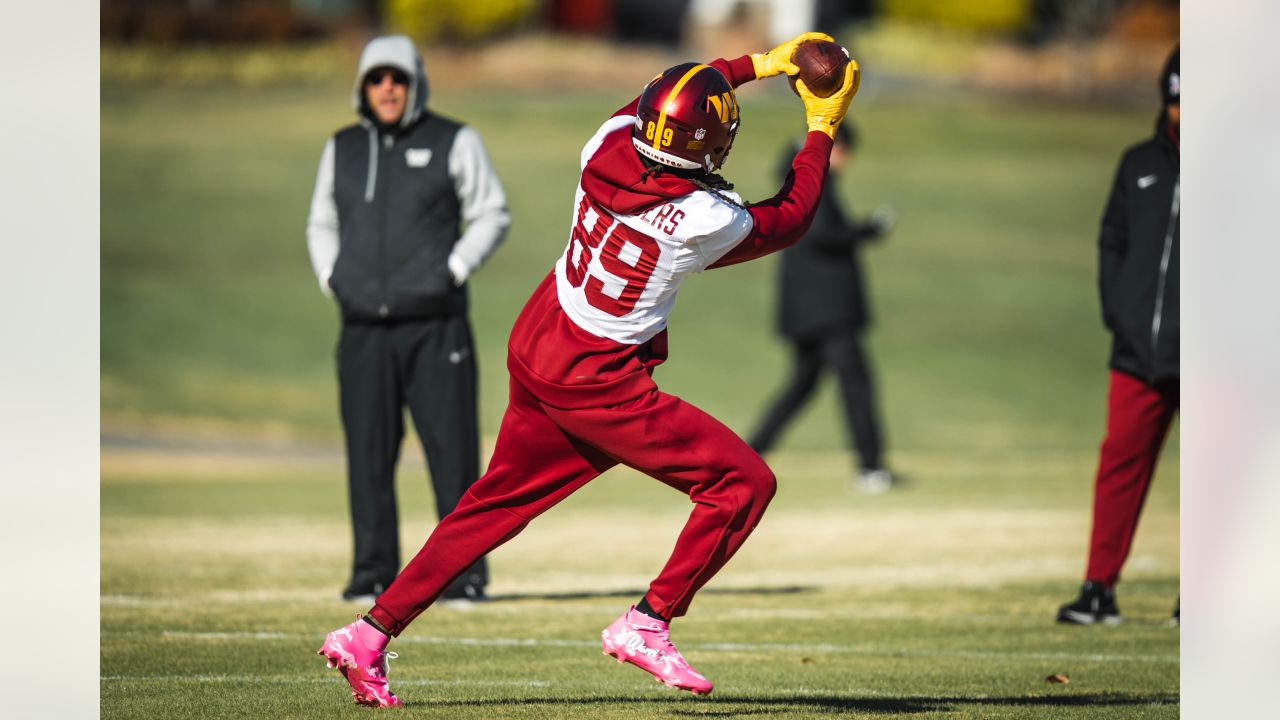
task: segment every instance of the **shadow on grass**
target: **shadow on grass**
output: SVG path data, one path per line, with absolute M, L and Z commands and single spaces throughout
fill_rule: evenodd
M 855 712 L 889 714 L 956 712 L 968 707 L 994 706 L 1036 709 L 1081 707 L 1114 708 L 1157 704 L 1178 705 L 1180 698 L 1179 694 L 1155 692 L 1146 694 L 1100 693 L 1037 695 L 1002 697 L 922 696 L 879 697 L 852 697 L 848 695 L 810 695 L 802 697 L 759 697 L 723 696 L 703 699 L 681 698 L 674 707 L 671 700 L 659 698 L 612 697 L 526 698 L 514 703 L 521 705 L 564 706 L 567 711 L 574 707 L 664 705 L 669 715 L 688 717 L 734 717 L 748 715 Z M 433 707 L 455 706 L 461 708 L 512 705 L 512 700 L 441 701 L 429 703 Z
M 517 593 L 488 596 L 487 602 L 494 602 L 524 600 L 542 600 L 546 601 L 565 600 L 580 600 L 618 597 L 639 598 L 647 592 L 647 588 L 601 591 L 583 591 L 556 593 Z M 813 592 L 819 588 L 808 586 L 786 586 L 780 587 L 731 588 L 704 588 L 698 591 L 700 595 L 783 595 Z

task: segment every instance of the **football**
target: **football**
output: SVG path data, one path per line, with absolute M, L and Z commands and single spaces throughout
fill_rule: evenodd
M 840 88 L 845 68 L 849 61 L 848 52 L 837 43 L 826 41 L 811 41 L 800 45 L 793 53 L 792 61 L 799 69 L 799 75 L 788 77 L 794 92 L 796 78 L 802 80 L 812 93 L 819 97 L 828 97 Z

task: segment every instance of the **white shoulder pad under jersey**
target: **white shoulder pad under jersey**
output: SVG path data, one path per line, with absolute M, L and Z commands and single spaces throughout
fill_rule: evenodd
M 576 193 L 570 236 L 566 251 L 556 264 L 557 294 L 565 313 L 580 327 L 592 334 L 626 344 L 644 343 L 665 328 L 681 284 L 692 273 L 700 273 L 743 240 L 754 227 L 750 212 L 703 189 L 652 207 L 637 215 L 616 215 L 590 201 L 579 184 Z M 608 132 L 630 132 L 635 116 L 617 116 L 606 122 L 583 150 L 583 165 L 598 150 Z M 725 196 L 741 203 L 736 193 L 721 191 Z

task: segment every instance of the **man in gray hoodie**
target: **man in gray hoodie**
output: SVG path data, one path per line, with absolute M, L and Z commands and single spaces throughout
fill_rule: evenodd
M 426 456 L 440 518 L 449 513 L 479 474 L 479 443 L 476 398 L 476 365 L 469 322 L 466 281 L 504 239 L 510 222 L 503 189 L 476 130 L 427 110 L 428 86 L 423 59 L 408 36 L 385 36 L 369 41 L 360 59 L 352 96 L 359 122 L 338 131 L 324 146 L 307 227 L 308 249 L 322 292 L 336 300 L 342 321 L 337 356 L 341 412 L 346 442 L 350 506 L 354 535 L 354 560 L 350 582 L 341 595 L 349 601 L 367 602 L 391 584 L 400 566 L 394 475 L 404 434 L 404 408 L 407 404 Z M 482 558 L 457 580 L 445 597 L 482 600 L 488 572 Z

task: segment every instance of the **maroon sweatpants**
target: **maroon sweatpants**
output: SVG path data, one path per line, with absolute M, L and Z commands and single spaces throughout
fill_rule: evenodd
M 567 410 L 546 406 L 513 379 L 507 409 L 487 473 L 473 484 L 453 512 L 439 523 L 422 548 L 379 599 L 369 614 L 396 636 L 476 560 L 519 533 L 531 520 L 619 462 L 641 471 L 688 495 L 694 507 L 665 566 L 650 586 L 645 598 L 656 611 L 674 617 L 684 615 L 694 595 L 729 559 L 753 530 L 776 490 L 774 473 L 737 435 L 709 415 L 674 396 L 654 390 L 633 401 L 608 407 Z M 602 534 L 599 542 L 653 542 L 631 530 Z
M 1086 579 L 1112 587 L 1117 581 L 1122 567 L 1129 553 L 1141 511 L 1150 487 L 1158 457 L 1180 400 L 1179 382 L 1175 381 L 1153 386 L 1127 373 L 1111 370 L 1106 437 L 1102 443 L 1095 487 L 1091 540 Z

